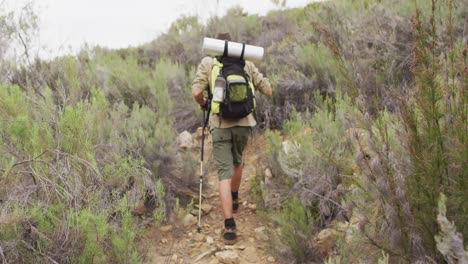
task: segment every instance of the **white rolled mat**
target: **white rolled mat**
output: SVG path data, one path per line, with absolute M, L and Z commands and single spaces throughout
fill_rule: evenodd
M 205 55 L 216 56 L 220 56 L 224 54 L 225 45 L 225 41 L 223 40 L 208 38 L 205 37 L 203 41 L 202 51 Z M 264 53 L 264 48 L 259 46 L 247 45 L 246 43 L 244 53 L 244 59 L 249 60 L 262 60 Z M 243 44 L 235 42 L 228 41 L 228 48 L 227 46 L 228 53 L 228 57 L 240 58 L 242 51 Z

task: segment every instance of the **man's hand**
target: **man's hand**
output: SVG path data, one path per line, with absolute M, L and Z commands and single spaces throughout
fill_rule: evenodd
M 204 110 L 208 110 L 209 102 L 207 98 L 205 97 L 203 98 L 203 102 L 204 103 L 200 104 L 199 103 L 200 109 Z
M 195 100 L 199 105 L 202 110 L 207 110 L 208 108 L 208 99 L 205 97 L 204 96 L 203 91 L 197 90 L 192 90 L 192 94 Z

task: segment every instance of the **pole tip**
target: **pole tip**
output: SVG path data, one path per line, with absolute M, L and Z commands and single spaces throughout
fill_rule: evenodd
M 201 233 L 201 227 L 199 227 L 201 226 L 197 227 L 197 232 L 200 233 Z

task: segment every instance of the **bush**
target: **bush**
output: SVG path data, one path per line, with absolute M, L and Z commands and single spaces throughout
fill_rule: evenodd
M 312 253 L 309 242 L 314 231 L 314 226 L 315 222 L 312 211 L 301 203 L 297 198 L 293 198 L 293 199 L 285 203 L 279 215 L 279 223 L 281 231 L 281 239 L 290 249 L 296 261 L 303 262 L 308 259 L 307 256 Z
M 144 214 L 161 222 L 167 221 L 171 209 L 183 212 L 172 195 L 178 195 L 183 204 L 193 182 L 194 160 L 190 153 L 179 153 L 174 145 L 177 132 L 194 129 L 201 124 L 201 117 L 191 96 L 189 87 L 201 55 L 200 46 L 203 35 L 212 36 L 218 32 L 229 31 L 235 40 L 266 47 L 266 57 L 257 66 L 272 82 L 274 93 L 273 101 L 258 97 L 258 122 L 261 129 L 276 128 L 280 131 L 267 131 L 267 162 L 275 177 L 270 180 L 259 175 L 250 183 L 259 207 L 270 213 L 282 212 L 278 222 L 283 231 L 282 240 L 299 262 L 314 257 L 313 246 L 305 242 L 323 227 L 344 231 L 336 247 L 339 253 L 330 262 L 377 262 L 402 263 L 424 261 L 452 261 L 452 251 L 442 250 L 442 256 L 433 237 L 442 231 L 436 219 L 437 198 L 442 190 L 447 195 L 446 216 L 454 222 L 463 238 L 467 236 L 466 156 L 466 47 L 464 39 L 467 0 L 449 1 L 435 5 L 435 1 L 339 0 L 310 4 L 305 8 L 271 12 L 265 17 L 247 14 L 240 8 L 230 9 L 225 17 L 213 17 L 205 27 L 196 17 L 183 17 L 174 22 L 168 31 L 151 43 L 139 47 L 113 51 L 103 48 L 83 49 L 77 57 L 69 56 L 46 62 L 39 60 L 15 67 L 15 63 L 5 61 L 5 52 L 0 51 L 2 78 L 9 81 L 0 85 L 0 217 L 0 247 L 9 262 L 137 262 L 141 260 L 134 244 L 138 239 L 137 220 L 130 217 L 129 208 L 144 204 Z M 0 47 L 8 47 L 16 32 L 30 32 L 34 28 L 34 19 L 19 28 L 8 14 L 0 13 Z

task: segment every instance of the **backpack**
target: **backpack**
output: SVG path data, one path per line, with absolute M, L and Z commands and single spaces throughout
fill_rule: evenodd
M 210 87 L 212 95 L 215 95 L 215 84 L 224 86 L 224 93 L 221 95 L 223 99 L 219 100 L 219 95 L 217 100 L 211 99 L 211 108 L 212 112 L 219 115 L 220 119 L 236 120 L 247 116 L 254 111 L 256 104 L 254 93 L 254 86 L 249 76 L 245 70 L 245 61 L 237 58 L 223 57 L 215 57 L 213 60 L 213 64 L 211 72 L 211 82 Z M 222 82 L 218 83 L 219 79 Z

